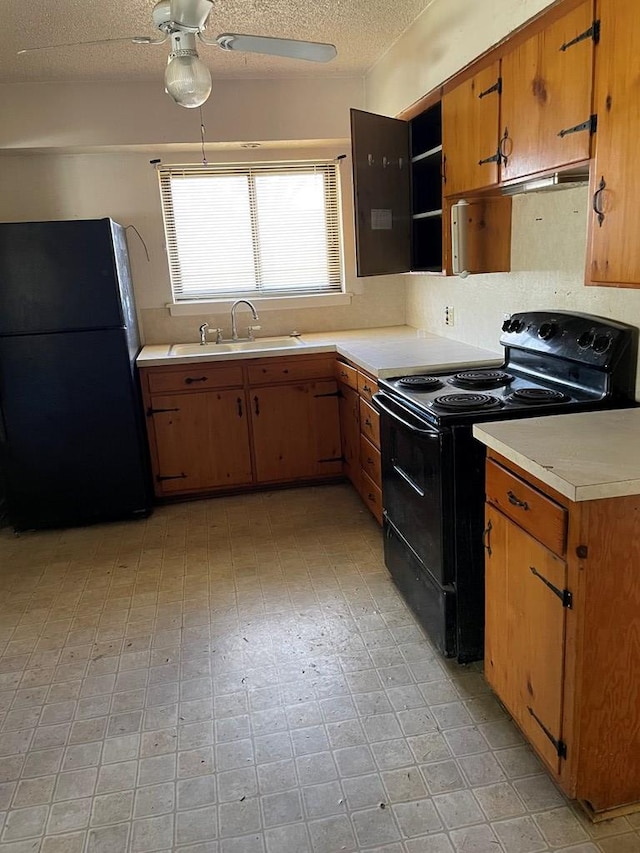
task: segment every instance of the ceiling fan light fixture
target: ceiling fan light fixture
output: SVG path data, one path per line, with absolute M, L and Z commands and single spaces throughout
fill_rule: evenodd
M 171 53 L 165 72 L 165 90 L 178 105 L 188 108 L 197 108 L 206 102 L 212 90 L 212 81 L 210 72 L 206 64 L 199 58 L 195 49 L 182 49 Z

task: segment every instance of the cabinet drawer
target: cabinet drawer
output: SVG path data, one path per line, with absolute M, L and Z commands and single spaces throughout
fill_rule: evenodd
M 355 390 L 358 390 L 358 371 L 354 368 L 336 359 L 334 366 L 334 373 L 335 377 L 338 381 L 343 383 Z
M 310 359 L 299 356 L 292 359 L 271 358 L 259 364 L 252 364 L 247 368 L 250 385 L 270 384 L 275 382 L 298 381 L 309 379 L 334 378 L 334 356 Z
M 361 372 L 358 372 L 357 383 L 358 381 L 358 390 L 362 398 L 370 401 L 372 397 L 378 390 L 378 386 L 376 381 L 365 374 Z
M 367 437 L 379 450 L 380 447 L 380 437 L 379 416 L 372 406 L 363 399 L 360 399 L 360 423 L 361 433 Z
M 369 509 L 377 520 L 379 524 L 382 524 L 382 494 L 381 490 L 371 479 L 365 471 L 361 471 L 360 493 L 363 500 Z
M 362 470 L 366 472 L 370 479 L 379 487 L 381 486 L 381 457 L 380 452 L 364 435 L 360 435 L 360 462 Z
M 183 390 L 205 390 L 216 388 L 243 386 L 242 368 L 230 366 L 220 367 L 205 363 L 198 363 L 190 366 L 186 366 L 169 370 L 152 368 L 145 371 L 150 393 L 154 394 L 171 392 Z
M 553 552 L 559 555 L 564 555 L 566 546 L 567 510 L 522 480 L 492 461 L 487 461 L 486 492 L 487 500 Z

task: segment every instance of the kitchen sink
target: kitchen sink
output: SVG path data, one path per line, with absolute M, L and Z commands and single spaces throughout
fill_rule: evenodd
M 245 352 L 252 352 L 268 350 L 300 348 L 305 346 L 304 342 L 296 337 L 284 336 L 278 337 L 258 339 L 251 341 L 230 342 L 217 344 L 213 343 L 201 344 L 180 344 L 170 345 L 169 356 L 206 355 Z

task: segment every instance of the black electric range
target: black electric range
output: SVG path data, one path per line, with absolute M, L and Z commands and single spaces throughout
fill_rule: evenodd
M 638 329 L 606 318 L 567 312 L 536 311 L 513 314 L 503 324 L 500 342 L 505 349 L 504 363 L 496 368 L 482 368 L 382 379 L 373 401 L 381 415 L 382 482 L 386 563 L 395 581 L 442 653 L 464 662 L 482 658 L 484 621 L 484 556 L 482 546 L 485 448 L 471 436 L 473 423 L 636 405 L 634 396 L 638 341 Z

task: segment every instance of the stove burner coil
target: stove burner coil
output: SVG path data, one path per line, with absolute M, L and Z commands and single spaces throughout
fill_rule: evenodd
M 414 375 L 400 378 L 397 383 L 398 385 L 416 390 L 435 390 L 442 387 L 442 382 L 437 376 L 419 375 Z
M 510 374 L 503 371 L 493 370 L 470 370 L 457 373 L 450 379 L 450 383 L 464 388 L 483 389 L 495 388 L 510 383 L 514 377 Z
M 557 402 L 563 402 L 569 400 L 569 397 L 561 392 L 550 389 L 531 387 L 519 388 L 511 394 L 510 399 L 519 402 L 530 404 L 535 404 Z
M 470 393 L 468 394 L 449 394 L 439 396 L 433 399 L 433 404 L 441 408 L 454 411 L 472 411 L 485 409 L 500 406 L 501 402 L 498 398 L 486 394 Z

